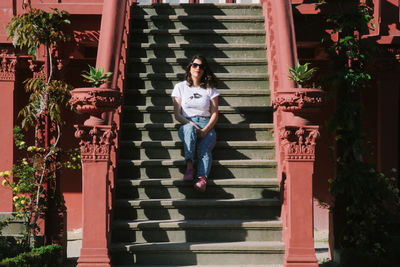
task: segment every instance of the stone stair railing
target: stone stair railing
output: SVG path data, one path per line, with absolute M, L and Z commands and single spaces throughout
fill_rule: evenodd
M 288 67 L 294 68 L 297 58 L 291 2 L 287 0 L 261 0 L 265 17 L 271 94 L 271 99 L 274 109 L 274 127 L 276 140 L 278 168 L 278 175 L 283 193 L 282 217 L 283 225 L 283 238 L 286 246 L 285 251 L 284 266 L 302 266 L 317 267 L 318 263 L 315 254 L 313 232 L 313 198 L 312 185 L 314 168 L 316 140 L 319 136 L 318 126 L 313 120 L 313 111 L 322 104 L 323 92 L 319 89 L 310 89 L 298 88 L 288 77 Z
M 127 48 L 127 30 L 126 23 L 130 20 L 127 18 L 129 1 L 125 0 L 104 0 L 101 24 L 99 46 L 97 55 L 96 68 L 103 67 L 105 72 L 112 72 L 113 75 L 110 82 L 104 84 L 99 88 L 78 88 L 72 91 L 71 105 L 75 106 L 78 112 L 90 114 L 90 118 L 81 125 L 75 125 L 76 131 L 74 136 L 80 140 L 82 163 L 82 202 L 83 207 L 82 240 L 82 247 L 78 263 L 79 267 L 90 266 L 107 267 L 111 266 L 108 250 L 109 243 L 113 185 L 116 158 L 114 141 L 117 137 L 117 125 L 119 113 L 114 111 L 120 106 L 125 73 L 125 67 Z

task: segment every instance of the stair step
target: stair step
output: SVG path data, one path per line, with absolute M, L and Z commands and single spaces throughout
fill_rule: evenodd
M 151 87 L 156 88 L 172 88 L 175 84 L 177 82 L 184 80 L 184 73 L 127 73 L 128 83 L 133 84 L 140 88 L 147 88 Z M 263 73 L 215 73 L 216 77 L 218 78 L 219 82 L 218 88 L 247 88 L 250 81 L 253 88 L 269 88 L 269 84 L 268 82 L 269 78 L 267 74 Z
M 250 241 L 280 241 L 282 238 L 281 232 L 282 228 L 282 223 L 278 220 L 260 220 L 256 221 L 234 220 L 167 220 L 125 221 L 119 220 L 113 222 L 112 228 L 113 230 L 113 238 L 114 242 L 199 242 L 227 242 Z
M 215 30 L 211 29 L 135 29 L 131 31 L 130 40 L 134 42 L 150 43 L 154 44 L 179 43 L 185 42 L 190 43 L 204 43 L 204 42 L 216 44 L 224 44 L 228 43 L 235 44 L 265 44 L 265 30 L 252 30 L 248 29 L 244 30 L 219 29 Z
M 190 60 L 187 58 L 130 58 L 128 61 L 128 72 L 145 73 L 160 73 L 164 72 L 169 73 L 183 73 Z M 218 58 L 214 59 L 210 58 L 207 60 L 213 72 L 218 73 L 267 73 L 267 59 L 259 58 L 247 59 L 244 62 L 242 59 L 230 58 Z
M 144 140 L 142 141 L 157 140 L 167 141 L 170 140 L 179 140 L 177 132 L 181 124 L 175 123 L 123 123 L 121 128 L 121 140 Z M 255 124 L 251 123 L 229 124 L 231 123 L 217 123 L 215 127 L 217 134 L 217 140 L 244 141 L 250 141 L 273 140 L 273 123 L 259 123 Z
M 262 15 L 262 7 L 258 4 L 198 4 L 194 5 L 190 4 L 166 4 L 146 4 L 132 5 L 132 14 L 134 18 L 136 14 L 137 15 L 202 15 L 228 15 L 241 16 Z
M 240 123 L 244 122 L 249 123 L 265 123 L 272 122 L 272 117 L 273 111 L 272 107 L 263 106 L 259 107 L 255 106 L 241 107 L 221 106 L 219 109 L 219 116 L 218 121 L 222 123 Z M 140 106 L 124 105 L 124 122 L 140 122 L 151 123 L 149 122 L 158 123 L 171 123 L 175 121 L 174 116 L 174 110 L 173 106 Z
M 133 29 L 141 28 L 150 29 L 212 29 L 265 29 L 264 20 L 264 16 L 252 15 L 254 16 L 241 16 L 233 15 L 235 16 L 217 15 L 143 15 L 135 15 L 131 20 L 131 24 Z
M 183 143 L 180 141 L 120 141 L 119 145 L 120 158 L 125 159 L 183 159 Z M 218 141 L 213 151 L 213 159 L 273 159 L 275 156 L 275 141 Z
M 238 107 L 245 106 L 270 106 L 270 90 L 252 89 L 222 89 L 218 88 L 220 93 L 219 99 L 219 103 L 220 107 L 225 106 L 225 105 Z M 132 105 L 165 106 L 172 105 L 172 99 L 171 97 L 172 89 L 131 89 L 127 88 L 125 91 L 125 105 Z
M 255 220 L 278 219 L 280 215 L 281 203 L 279 199 L 139 199 L 132 200 L 128 199 L 115 199 L 114 211 L 116 218 L 123 220 L 180 220 L 184 219 L 188 220 L 229 219 Z
M 229 178 L 242 178 L 246 177 L 257 178 L 272 178 L 276 177 L 276 166 L 277 164 L 275 160 L 257 160 L 252 159 L 248 160 L 212 160 L 212 168 L 210 172 L 210 177 L 213 179 L 221 179 L 222 177 Z M 119 159 L 117 165 L 120 171 L 119 172 L 123 175 L 129 174 L 131 178 L 167 178 L 183 176 L 186 166 L 184 160 L 172 160 L 168 159 L 164 160 L 157 159 L 149 160 L 133 160 Z
M 232 44 L 194 43 L 194 44 L 186 42 L 184 43 L 170 43 L 166 44 L 144 43 L 129 43 L 131 57 L 140 58 L 154 57 L 167 58 L 186 57 L 190 58 L 198 54 L 207 55 L 208 57 L 223 58 L 266 58 L 266 44 Z
M 112 265 L 115 267 L 226 267 L 226 265 L 182 265 L 138 265 L 134 264 L 136 265 Z M 234 265 L 230 264 L 229 267 L 283 267 L 283 265 L 281 264 L 271 264 L 253 265 L 247 265 L 249 264 L 242 265 L 244 264 L 238 265 Z
M 202 193 L 193 189 L 193 183 L 181 180 L 183 178 L 164 179 L 160 178 L 144 179 L 137 179 L 121 178 L 117 180 L 116 192 L 119 198 L 138 199 L 167 199 L 171 198 L 192 199 L 222 199 L 245 198 L 280 198 L 279 184 L 277 178 L 244 178 L 209 180 L 207 184 L 207 191 Z
M 183 243 L 139 243 L 135 244 L 125 243 L 117 243 L 112 245 L 111 249 L 118 257 L 116 263 L 125 261 L 129 259 L 133 261 L 137 264 L 141 264 L 150 262 L 153 264 L 163 264 L 164 266 L 173 264 L 178 265 L 203 264 L 207 264 L 211 263 L 228 265 L 233 264 L 262 264 L 266 262 L 274 264 L 282 263 L 282 255 L 284 252 L 284 246 L 282 242 L 274 241 L 258 242 L 230 242 L 208 243 L 185 242 Z

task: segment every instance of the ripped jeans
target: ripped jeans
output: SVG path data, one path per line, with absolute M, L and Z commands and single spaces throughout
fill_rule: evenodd
M 212 151 L 216 143 L 216 133 L 214 129 L 211 129 L 204 138 L 197 138 L 197 130 L 193 125 L 189 124 L 182 125 L 179 129 L 178 134 L 184 145 L 185 162 L 188 160 L 192 160 L 194 163 L 194 156 L 197 148 L 197 157 L 198 161 L 197 168 L 197 177 L 202 176 L 208 177 L 209 173 L 211 169 L 212 161 Z M 210 118 L 208 117 L 194 116 L 196 117 L 187 118 L 197 124 L 200 128 L 204 128 L 209 122 Z

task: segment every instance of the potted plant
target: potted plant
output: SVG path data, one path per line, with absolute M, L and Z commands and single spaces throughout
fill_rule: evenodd
M 110 72 L 104 73 L 104 68 L 102 67 L 96 68 L 90 65 L 88 65 L 89 67 L 89 73 L 88 71 L 84 71 L 81 76 L 84 78 L 85 78 L 85 82 L 92 84 L 94 88 L 95 87 L 97 88 L 99 87 L 103 84 L 107 82 L 108 78 L 111 77 L 112 73 L 113 72 Z
M 294 81 L 298 86 L 299 88 L 308 87 L 312 87 L 311 81 L 314 74 L 317 70 L 317 68 L 309 68 L 310 63 L 301 64 L 297 62 L 294 69 L 289 67 L 289 71 L 290 75 L 288 76 L 290 80 Z
M 108 79 L 112 76 L 112 72 L 108 72 L 104 73 L 104 68 L 100 67 L 96 68 L 89 65 L 89 71 L 83 71 L 82 76 L 86 82 L 90 83 L 93 87 L 77 88 L 71 92 L 72 96 L 70 102 L 71 105 L 75 107 L 78 112 L 90 114 L 90 118 L 83 123 L 87 126 L 101 125 L 106 122 L 101 118 L 101 114 L 112 110 L 120 104 L 121 94 L 118 90 L 114 90 L 109 88 L 100 88 L 101 85 L 108 83 Z

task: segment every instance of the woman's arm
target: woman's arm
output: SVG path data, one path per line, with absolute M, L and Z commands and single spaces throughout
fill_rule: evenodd
M 177 121 L 183 124 L 187 124 L 188 123 L 193 125 L 198 130 L 202 129 L 196 124 L 183 116 L 182 113 L 181 99 L 177 97 L 173 97 L 174 112 L 174 116 Z
M 218 120 L 218 96 L 217 96 L 213 98 L 210 103 L 210 119 L 207 125 L 202 129 L 200 131 L 199 137 L 202 138 L 206 136 L 209 131 L 213 128 Z

